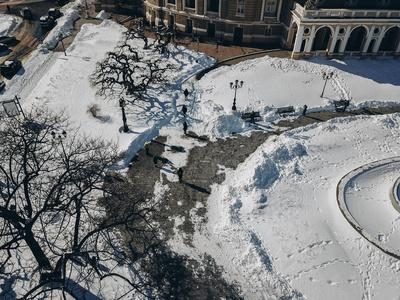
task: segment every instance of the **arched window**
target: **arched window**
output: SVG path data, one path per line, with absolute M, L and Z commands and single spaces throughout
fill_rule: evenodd
M 392 27 L 386 32 L 384 37 L 379 47 L 379 51 L 394 51 L 400 37 L 400 28 L 398 27 Z
M 312 51 L 325 50 L 327 49 L 329 41 L 331 34 L 331 29 L 328 27 L 323 27 L 318 29 L 314 39 L 312 50 Z
M 355 28 L 351 33 L 349 38 L 347 42 L 345 51 L 361 51 L 361 48 L 363 44 L 364 40 L 366 36 L 366 30 L 364 27 L 360 26 L 360 27 Z

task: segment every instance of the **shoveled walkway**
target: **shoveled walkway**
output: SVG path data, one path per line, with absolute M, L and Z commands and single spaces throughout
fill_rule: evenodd
M 162 226 L 165 231 L 167 237 L 171 238 L 174 234 L 174 224 L 176 217 L 185 220 L 177 228 L 185 238 L 186 242 L 190 244 L 194 226 L 197 219 L 205 216 L 205 209 L 208 196 L 211 191 L 211 184 L 222 183 L 225 178 L 224 173 L 218 171 L 223 167 L 235 169 L 242 162 L 272 135 L 278 135 L 284 131 L 318 122 L 326 121 L 332 118 L 359 115 L 374 115 L 400 112 L 400 107 L 384 107 L 382 108 L 367 108 L 341 113 L 330 111 L 311 113 L 306 116 L 300 116 L 293 120 L 283 120 L 277 123 L 281 130 L 271 132 L 255 130 L 250 137 L 236 134 L 224 139 L 220 139 L 215 142 L 208 141 L 206 137 L 198 137 L 194 132 L 189 132 L 189 138 L 198 139 L 202 142 L 203 146 L 194 148 L 189 151 L 187 159 L 188 163 L 184 168 L 184 185 L 174 181 L 166 183 L 167 179 L 163 177 L 163 182 L 169 186 L 169 190 L 159 201 Z M 132 162 L 128 173 L 130 178 L 138 187 L 137 196 L 148 198 L 153 193 L 155 182 L 160 179 L 160 168 L 171 163 L 160 158 L 157 169 L 153 164 L 153 154 L 162 157 L 164 152 L 173 149 L 179 149 L 178 145 L 169 145 L 165 148 L 165 137 L 159 137 L 150 143 L 149 148 L 150 155 L 146 155 L 144 150 L 141 150 Z M 196 211 L 195 221 L 189 210 Z

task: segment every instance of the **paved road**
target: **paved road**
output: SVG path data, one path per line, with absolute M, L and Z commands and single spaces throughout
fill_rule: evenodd
M 39 42 L 38 37 L 41 36 L 43 40 L 48 33 L 40 27 L 38 21 L 41 16 L 47 14 L 49 8 L 55 7 L 54 1 L 27 0 L 27 1 L 10 2 L 0 3 L 0 12 L 5 13 L 7 4 L 11 6 L 11 12 L 13 16 L 15 16 L 21 20 L 21 22 L 11 34 L 14 35 L 19 42 L 15 46 L 11 47 L 12 51 L 6 55 L 0 58 L 0 64 L 7 60 L 17 59 L 22 60 L 26 58 L 30 53 L 36 49 Z M 34 16 L 34 20 L 25 20 L 21 18 L 19 12 L 22 7 L 29 7 Z

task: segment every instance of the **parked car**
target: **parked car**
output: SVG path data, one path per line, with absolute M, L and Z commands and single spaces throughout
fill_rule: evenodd
M 4 36 L 0 36 L 0 43 L 4 44 L 9 46 L 15 44 L 17 41 L 15 37 L 11 35 L 2 35 Z
M 48 12 L 48 16 L 53 18 L 56 19 L 60 17 L 61 17 L 61 13 L 59 9 L 54 8 L 50 8 Z
M 21 69 L 22 65 L 21 61 L 20 61 L 16 59 L 10 61 L 6 61 L 1 65 L 0 66 L 0 73 L 5 77 L 11 77 L 13 76 Z
M 50 28 L 54 26 L 55 22 L 54 18 L 49 16 L 42 16 L 41 18 L 40 16 L 39 22 L 41 27 L 46 28 Z
M 4 81 L 0 80 L 0 92 L 4 89 L 5 85 L 6 85 Z
M 0 43 L 0 52 L 7 51 L 9 49 L 7 45 L 3 43 Z
M 22 8 L 20 12 L 22 17 L 25 19 L 33 19 L 33 15 L 29 8 L 27 7 L 23 7 L 25 8 Z

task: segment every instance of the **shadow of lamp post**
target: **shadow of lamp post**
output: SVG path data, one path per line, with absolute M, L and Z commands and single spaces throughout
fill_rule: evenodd
M 232 109 L 235 113 L 236 109 L 236 95 L 237 89 L 242 88 L 244 82 L 242 81 L 239 82 L 236 78 L 235 83 L 231 82 L 230 83 L 230 88 L 235 90 L 234 99 Z
M 119 100 L 119 104 L 121 108 L 122 112 L 123 128 L 123 130 L 125 133 L 129 131 L 129 127 L 127 126 L 127 122 L 125 112 L 125 106 L 126 104 L 124 99 L 123 97 Z
M 331 72 L 328 74 L 324 72 L 322 75 L 322 76 L 325 81 L 324 86 L 322 92 L 320 96 L 322 98 L 324 93 L 327 81 L 333 77 L 333 72 Z

